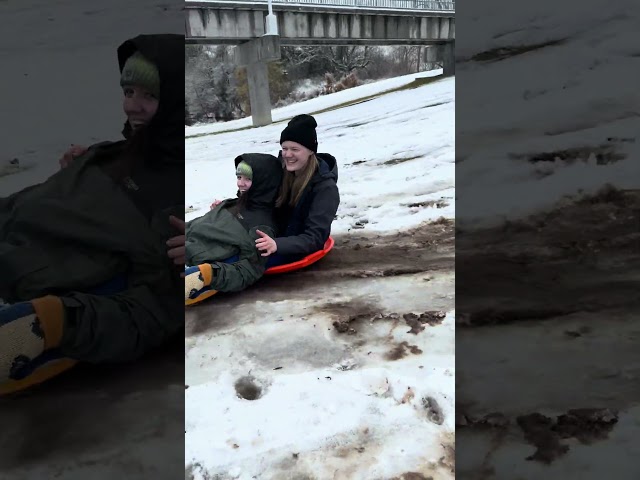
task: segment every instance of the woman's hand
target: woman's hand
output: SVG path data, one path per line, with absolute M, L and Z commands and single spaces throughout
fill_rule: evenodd
M 256 232 L 260 237 L 255 241 L 257 249 L 262 252 L 263 257 L 271 255 L 277 251 L 277 245 L 274 239 L 273 239 L 263 232 L 257 229 Z
M 214 200 L 210 207 L 211 210 L 218 206 L 221 202 L 222 204 L 222 200 L 216 200 L 218 199 Z

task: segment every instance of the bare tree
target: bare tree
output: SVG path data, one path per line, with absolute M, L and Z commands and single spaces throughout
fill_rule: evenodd
M 296 47 L 282 47 L 282 61 L 269 63 L 269 80 L 272 105 L 285 105 L 291 102 L 359 85 L 363 80 L 372 80 L 411 73 L 426 69 L 438 68 L 437 64 L 426 61 L 432 58 L 426 54 L 426 48 L 415 46 L 392 47 L 344 46 L 300 46 Z M 185 50 L 185 123 L 214 119 L 223 121 L 244 116 L 250 113 L 248 89 L 246 73 L 235 65 L 232 56 L 234 46 L 186 45 Z M 305 88 L 295 91 L 300 85 Z
M 328 72 L 345 75 L 355 70 L 366 68 L 370 62 L 369 47 L 353 46 L 339 46 L 335 47 L 319 46 L 305 46 L 292 49 L 287 53 L 285 60 L 295 65 L 313 65 L 321 70 L 315 73 L 323 74 Z
M 196 120 L 208 119 L 211 115 L 217 120 L 231 120 L 241 113 L 238 108 L 238 102 L 235 96 L 235 89 L 233 72 L 236 68 L 232 61 L 230 47 L 222 46 L 211 47 L 207 46 L 190 46 L 185 51 L 185 104 L 192 118 Z

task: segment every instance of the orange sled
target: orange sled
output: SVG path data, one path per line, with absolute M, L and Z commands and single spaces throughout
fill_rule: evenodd
M 316 262 L 328 254 L 335 244 L 333 237 L 329 237 L 325 243 L 323 249 L 313 253 L 296 262 L 275 266 L 270 268 L 265 271 L 265 275 L 271 275 L 285 273 L 295 271 L 306 267 Z

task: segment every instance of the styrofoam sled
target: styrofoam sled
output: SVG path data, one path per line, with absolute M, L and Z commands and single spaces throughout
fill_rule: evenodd
M 325 243 L 323 249 L 309 255 L 298 261 L 286 264 L 274 266 L 269 268 L 265 271 L 265 275 L 273 275 L 287 273 L 305 268 L 315 263 L 327 255 L 332 249 L 335 243 L 333 238 L 329 237 Z M 185 305 L 190 306 L 201 302 L 209 298 L 218 293 L 216 290 L 210 289 L 209 290 L 205 289 L 201 294 L 194 298 L 185 300 Z
M 196 297 L 192 299 L 186 299 L 185 302 L 185 306 L 191 306 L 195 304 L 199 303 L 209 298 L 217 293 L 219 293 L 215 290 L 211 289 L 207 289 L 207 286 L 202 293 L 201 293 Z
M 16 380 L 10 379 L 0 384 L 0 396 L 12 394 L 40 384 L 70 369 L 78 363 L 76 360 L 64 357 L 48 359 L 44 362 L 29 375 L 22 379 Z
M 0 383 L 0 396 L 7 395 L 22 391 L 40 384 L 69 370 L 79 363 L 78 361 L 61 355 L 55 350 L 48 350 L 33 359 L 31 366 L 31 372 L 23 378 L 17 379 L 10 379 Z M 118 293 L 126 288 L 126 276 L 119 276 L 89 291 L 88 293 L 99 295 L 108 295 Z

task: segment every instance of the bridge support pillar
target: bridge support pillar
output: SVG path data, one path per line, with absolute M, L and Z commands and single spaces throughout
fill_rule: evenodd
M 455 75 L 455 44 L 452 40 L 452 42 L 448 42 L 440 46 L 442 49 L 443 71 L 443 76 L 451 76 Z
M 247 67 L 247 77 L 253 126 L 258 127 L 272 124 L 271 106 L 268 75 L 268 62 L 280 59 L 280 37 L 276 35 L 266 35 L 239 45 L 235 51 L 235 57 L 236 65 Z
M 441 44 L 432 46 L 426 49 L 425 54 L 425 61 L 432 63 L 441 63 L 443 66 L 443 76 L 451 76 L 455 74 L 455 42 L 448 42 Z

